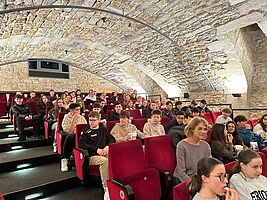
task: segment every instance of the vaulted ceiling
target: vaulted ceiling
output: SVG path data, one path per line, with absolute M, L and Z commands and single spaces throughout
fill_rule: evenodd
M 228 92 L 231 79 L 238 78 L 245 82 L 245 74 L 238 54 L 235 48 L 235 41 L 231 40 L 230 34 L 243 27 L 257 22 L 266 35 L 267 29 L 265 21 L 267 2 L 263 0 L 180 0 L 173 1 L 167 0 L 57 0 L 1 0 L 0 5 L 0 66 L 7 63 L 36 58 L 43 58 L 61 60 L 69 63 L 73 66 L 93 73 L 124 89 L 134 88 L 140 91 L 148 91 L 147 80 L 155 83 L 170 96 L 178 96 L 181 92 L 196 91 L 224 90 Z

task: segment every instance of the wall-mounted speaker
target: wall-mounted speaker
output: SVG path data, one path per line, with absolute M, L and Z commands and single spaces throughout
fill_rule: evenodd
M 235 97 L 241 97 L 241 93 L 233 93 L 232 96 Z
M 184 93 L 184 98 L 189 98 L 189 93 Z

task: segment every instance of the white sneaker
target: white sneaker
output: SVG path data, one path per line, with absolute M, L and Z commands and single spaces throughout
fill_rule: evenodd
M 65 157 L 65 159 L 61 159 L 61 171 L 64 172 L 68 171 L 68 161 Z
M 110 200 L 108 189 L 106 186 L 104 189 L 104 200 Z
M 57 153 L 57 145 L 55 144 L 53 144 L 53 152 L 56 153 Z

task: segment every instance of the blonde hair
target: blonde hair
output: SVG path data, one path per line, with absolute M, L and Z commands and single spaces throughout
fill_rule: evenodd
M 188 124 L 185 128 L 185 135 L 188 137 L 192 137 L 193 135 L 194 130 L 197 125 L 201 123 L 207 128 L 208 128 L 208 122 L 203 118 L 198 117 L 194 117 Z

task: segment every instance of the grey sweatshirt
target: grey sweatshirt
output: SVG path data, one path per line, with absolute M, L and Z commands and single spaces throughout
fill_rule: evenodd
M 255 179 L 250 179 L 246 178 L 242 175 L 239 173 L 237 173 L 232 176 L 230 180 L 230 188 L 232 188 L 236 190 L 238 192 L 240 200 L 267 200 L 267 178 L 261 175 L 259 178 Z

